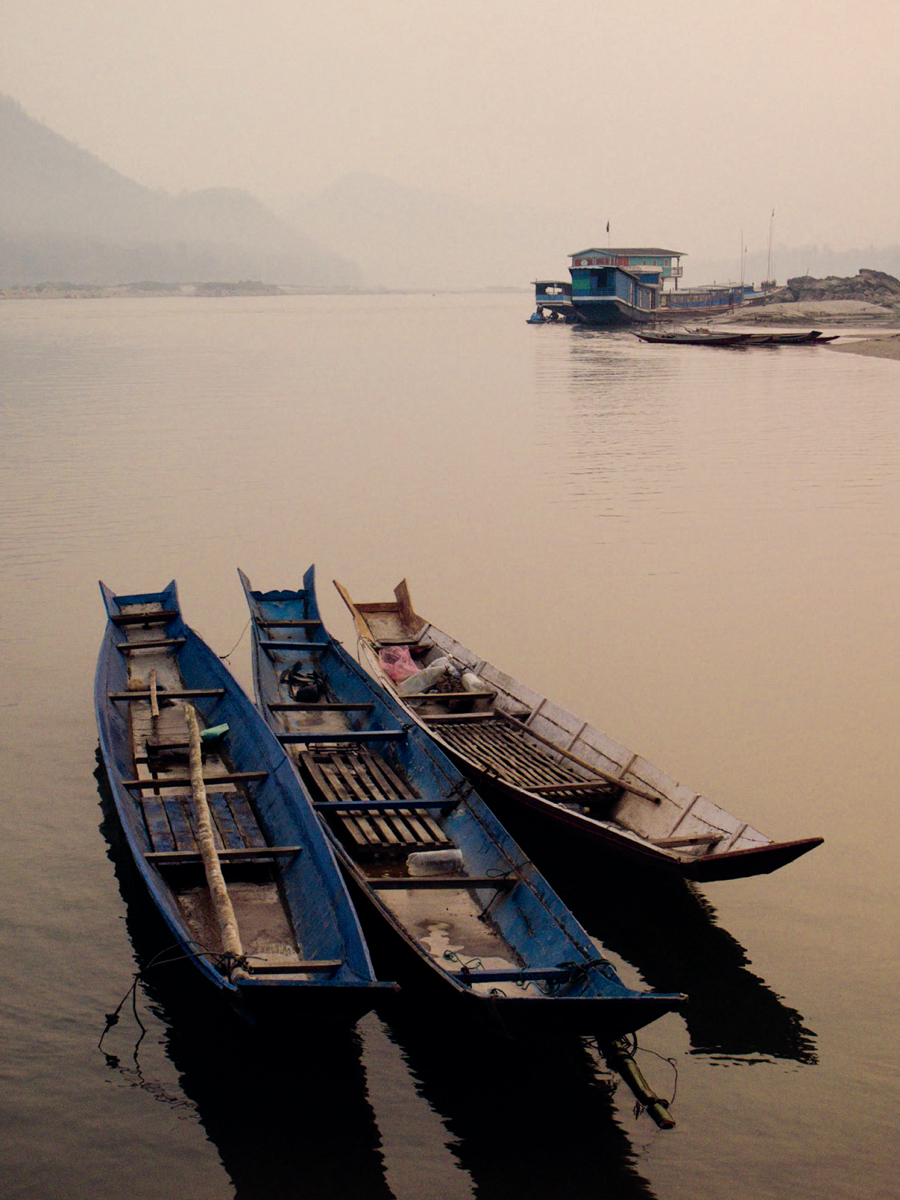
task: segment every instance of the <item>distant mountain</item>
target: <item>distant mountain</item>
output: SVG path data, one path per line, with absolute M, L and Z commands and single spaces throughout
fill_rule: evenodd
M 360 270 L 339 253 L 328 250 L 283 221 L 247 192 L 220 188 L 173 197 L 135 183 L 33 119 L 13 100 L 0 94 L 0 286 L 51 281 L 108 284 L 151 279 L 175 283 L 196 281 L 253 279 L 273 283 L 315 286 L 348 286 L 360 282 Z
M 538 275 L 567 278 L 567 254 L 579 248 L 585 222 L 566 213 L 521 206 L 476 203 L 455 196 L 407 187 L 375 175 L 358 173 L 344 176 L 317 195 L 285 202 L 279 210 L 283 217 L 325 246 L 343 251 L 359 264 L 368 284 L 393 288 L 464 289 L 497 286 L 525 287 Z

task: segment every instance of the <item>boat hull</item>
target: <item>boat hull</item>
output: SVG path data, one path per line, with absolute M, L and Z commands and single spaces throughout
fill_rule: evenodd
M 622 328 L 637 324 L 649 323 L 658 319 L 658 310 L 641 308 L 615 296 L 585 299 L 573 297 L 572 306 L 579 321 L 590 326 L 605 328 Z
M 413 612 L 405 581 L 396 590 L 396 603 L 356 604 L 343 587 L 337 585 L 356 622 L 362 661 L 466 775 L 491 800 L 520 806 L 544 820 L 548 828 L 616 853 L 635 864 L 701 883 L 771 873 L 823 843 L 818 837 L 776 842 L 699 794 L 693 792 L 606 735 L 475 655 Z M 399 642 L 411 647 L 424 665 L 434 654 L 450 659 L 481 681 L 484 690 L 447 696 L 423 694 L 416 697 L 398 695 L 379 658 L 379 648 Z
M 276 740 L 222 662 L 182 620 L 174 581 L 162 592 L 119 597 L 103 587 L 108 619 L 95 676 L 95 700 L 101 757 L 118 819 L 136 870 L 176 946 L 206 982 L 244 1016 L 255 1021 L 307 1014 L 351 1023 L 373 1008 L 383 985 L 378 982 L 343 880 L 309 803 Z M 184 738 L 183 692 L 207 729 L 220 728 L 219 739 L 203 743 L 203 769 L 220 862 L 244 941 L 245 963 L 238 963 L 225 952 L 196 835 L 198 815 L 190 796 L 184 741 L 170 738 L 173 728 Z M 159 716 L 152 715 L 147 667 L 159 670 Z M 132 630 L 164 625 L 165 637 L 132 636 Z
M 326 633 L 319 618 L 311 567 L 300 591 L 255 592 L 242 575 L 254 628 L 254 680 L 260 707 L 291 752 L 294 768 L 318 793 L 317 811 L 359 905 L 369 935 L 375 940 L 370 917 L 376 917 L 384 941 L 414 985 L 510 1034 L 589 1033 L 610 1039 L 646 1024 L 683 1003 L 681 995 L 636 992 L 626 987 L 583 929 L 476 792 L 423 729 Z M 318 677 L 320 695 L 291 699 L 292 662 L 304 663 L 304 678 Z M 437 875 L 422 877 L 420 863 L 436 857 L 444 864 Z

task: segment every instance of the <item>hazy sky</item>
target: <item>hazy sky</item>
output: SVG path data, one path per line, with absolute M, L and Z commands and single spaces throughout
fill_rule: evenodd
M 174 192 L 223 185 L 247 188 L 265 199 L 317 189 L 348 171 L 374 172 L 423 189 L 452 192 L 476 200 L 533 204 L 581 213 L 602 243 L 610 219 L 613 243 L 658 243 L 704 256 L 738 253 L 741 228 L 751 251 L 765 245 L 771 208 L 778 242 L 831 244 L 834 249 L 900 242 L 900 3 L 896 0 L 750 0 L 745 5 L 722 0 L 391 0 L 253 0 L 0 0 L 0 86 L 37 118 L 142 184 Z M 577 248 L 563 226 L 559 257 Z

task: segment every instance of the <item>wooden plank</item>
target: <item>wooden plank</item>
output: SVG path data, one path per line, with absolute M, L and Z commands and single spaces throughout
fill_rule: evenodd
M 148 626 L 152 624 L 166 623 L 179 616 L 178 610 L 159 610 L 154 612 L 114 614 L 108 618 L 115 626 Z
M 151 845 L 157 851 L 173 851 L 176 847 L 176 843 L 162 802 L 159 797 L 147 796 L 139 799 L 142 809 L 147 830 Z
M 185 805 L 187 801 L 182 797 L 168 797 L 161 801 L 169 821 L 175 841 L 175 849 L 197 852 L 197 843 Z
M 194 689 L 192 690 L 161 690 L 158 694 L 164 699 L 187 699 L 223 696 L 226 689 Z M 108 693 L 108 699 L 115 701 L 140 701 L 147 702 L 150 698 L 150 690 L 136 690 L 118 693 Z
M 584 783 L 561 783 L 546 785 L 536 785 L 529 789 L 541 795 L 546 795 L 551 798 L 557 794 L 564 795 L 586 795 L 607 796 L 612 798 L 613 794 L 611 787 L 604 783 L 593 783 L 585 781 Z
M 380 877 L 365 877 L 365 883 L 376 890 L 400 890 L 413 889 L 432 890 L 445 889 L 478 890 L 487 889 L 506 890 L 520 881 L 515 877 L 503 877 L 499 878 L 489 877 L 460 876 L 450 877 L 435 876 L 395 877 L 384 876 Z
M 422 692 L 402 697 L 404 703 L 408 704 L 417 702 L 432 701 L 447 702 L 461 700 L 492 699 L 496 697 L 496 693 L 492 691 L 470 691 L 465 690 L 449 692 Z
M 138 650 L 155 649 L 166 648 L 183 645 L 187 639 L 181 638 L 158 639 L 139 641 L 128 641 L 116 644 L 116 648 L 123 653 Z
M 245 846 L 250 847 L 260 847 L 265 846 L 265 839 L 259 827 L 255 814 L 247 799 L 238 791 L 223 793 Z
M 327 743 L 360 743 L 378 741 L 396 741 L 406 737 L 406 730 L 370 730 L 364 731 L 343 730 L 339 731 L 321 732 L 316 731 L 283 733 L 275 734 L 283 745 Z
M 318 627 L 322 625 L 321 620 L 307 619 L 273 619 L 258 617 L 253 617 L 257 625 L 267 628 L 307 628 Z
M 167 778 L 147 779 L 134 779 L 122 780 L 122 786 L 132 789 L 144 790 L 160 788 L 185 787 L 190 785 L 190 777 L 180 776 Z M 208 776 L 204 776 L 204 785 L 213 786 L 228 783 L 239 783 L 263 780 L 268 777 L 268 771 L 257 771 L 253 772 L 238 772 Z
M 267 707 L 273 712 L 286 711 L 311 711 L 344 712 L 358 711 L 363 712 L 371 712 L 374 708 L 374 703 L 368 703 L 295 702 L 276 702 L 268 703 Z
M 373 809 L 379 811 L 394 811 L 419 808 L 434 810 L 452 809 L 459 803 L 459 799 L 445 800 L 401 799 L 391 799 L 393 800 L 337 802 L 333 801 L 317 802 L 312 803 L 314 808 L 333 812 L 352 811 L 363 805 L 366 810 Z
M 286 857 L 292 858 L 304 852 L 304 846 L 264 846 L 258 847 L 233 849 L 233 848 L 218 849 L 218 857 L 222 862 L 256 861 L 267 858 Z M 201 861 L 199 850 L 177 850 L 175 851 L 156 851 L 144 853 L 145 859 L 158 865 L 193 864 Z
M 317 652 L 327 650 L 331 642 L 295 641 L 284 641 L 261 639 L 258 642 L 259 648 L 268 651 L 287 651 L 294 650 L 313 651 Z
M 659 839 L 651 839 L 654 845 L 665 848 L 673 848 L 681 846 L 698 845 L 713 845 L 717 844 L 723 840 L 723 835 L 719 834 L 702 834 L 697 836 L 687 837 L 674 837 Z
M 295 962 L 269 963 L 254 963 L 251 958 L 248 962 L 247 968 L 250 975 L 267 974 L 285 974 L 289 975 L 313 973 L 332 973 L 340 968 L 343 964 L 342 960 L 299 960 Z
M 228 849 L 239 849 L 245 845 L 239 828 L 224 793 L 208 793 L 207 799 L 210 810 L 224 846 Z
M 421 714 L 420 719 L 428 725 L 437 724 L 462 724 L 492 721 L 496 721 L 496 714 L 493 710 L 483 712 L 436 714 Z M 404 697 L 404 700 L 411 699 L 411 697 Z M 428 695 L 427 699 L 435 699 Z

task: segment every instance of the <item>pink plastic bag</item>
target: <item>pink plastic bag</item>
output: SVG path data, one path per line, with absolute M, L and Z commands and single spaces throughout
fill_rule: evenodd
M 414 664 L 408 646 L 380 649 L 379 654 L 379 662 L 383 670 L 394 683 L 399 683 L 410 677 L 419 673 L 420 669 Z

